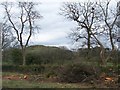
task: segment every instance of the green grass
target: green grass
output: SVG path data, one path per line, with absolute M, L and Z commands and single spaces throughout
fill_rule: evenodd
M 3 78 L 2 83 L 3 88 L 88 88 L 93 87 L 91 85 L 87 85 L 83 83 L 82 84 L 76 83 L 62 83 L 47 81 L 36 81 L 22 80 L 12 80 L 4 79 Z M 2 74 L 3 76 L 7 76 L 16 75 L 23 76 L 24 74 L 12 72 L 3 72 Z
M 106 87 L 106 86 L 99 84 L 96 83 L 95 85 L 86 83 L 61 83 L 49 81 L 46 81 L 46 77 L 43 78 L 45 78 L 45 82 L 44 80 L 42 81 L 35 81 L 34 79 L 28 80 L 23 80 L 25 79 L 21 80 L 13 80 L 3 79 L 2 82 L 3 88 L 101 88 Z M 2 75 L 5 76 L 9 76 L 13 75 L 22 77 L 26 74 L 15 72 L 3 72 Z M 107 63 L 107 66 L 110 67 L 110 66 L 112 67 L 116 66 L 112 63 Z M 30 78 L 32 78 L 36 75 L 31 74 L 28 74 Z M 87 63 L 81 63 L 84 64 L 90 65 L 92 64 L 89 62 Z M 91 65 L 94 65 L 92 66 L 97 66 L 97 63 L 95 63 Z M 57 66 L 57 64 L 53 64 L 54 66 Z M 50 65 L 51 64 L 47 64 L 49 68 L 49 65 L 52 66 Z M 105 69 L 107 70 L 106 67 Z M 119 63 L 118 65 L 120 65 Z M 44 74 L 43 75 L 44 77 Z
M 22 73 L 12 72 L 2 72 L 2 76 L 15 75 L 24 75 Z
M 32 82 L 21 80 L 22 81 L 10 80 L 5 80 L 1 81 L 3 82 L 2 86 L 3 84 L 3 88 L 89 88 L 92 87 L 87 85 L 81 84 L 73 84 L 63 83 L 59 83 L 45 82 Z

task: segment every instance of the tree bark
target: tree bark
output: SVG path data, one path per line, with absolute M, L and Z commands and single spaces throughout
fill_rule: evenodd
M 114 51 L 115 47 L 113 42 L 112 31 L 110 28 L 109 32 L 110 42 L 112 47 L 112 51 Z
M 100 55 L 102 65 L 105 66 L 106 65 L 105 52 L 105 48 L 102 46 L 100 46 L 101 50 Z
M 88 32 L 88 37 L 87 44 L 88 50 L 90 50 L 90 46 L 91 46 L 90 42 L 91 34 L 90 36 L 90 31 L 88 29 L 87 34 Z
M 26 52 L 25 48 L 22 48 L 22 55 L 23 61 L 22 65 L 26 65 Z
M 101 64 L 104 66 L 106 66 L 106 62 L 105 53 L 105 49 L 103 45 L 92 32 L 91 30 L 91 35 L 95 38 L 97 42 L 100 46 L 101 51 L 100 52 Z

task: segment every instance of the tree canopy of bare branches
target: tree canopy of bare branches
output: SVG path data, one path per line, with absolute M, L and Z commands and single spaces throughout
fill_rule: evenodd
M 98 6 L 99 6 L 102 12 L 102 16 L 100 17 L 102 17 L 102 21 L 104 21 L 105 25 L 104 24 L 105 30 L 109 31 L 108 32 L 108 35 L 112 49 L 113 51 L 115 49 L 114 40 L 114 35 L 115 33 L 114 32 L 116 31 L 114 27 L 115 27 L 117 19 L 119 15 L 117 12 L 117 7 L 112 7 L 111 9 L 110 4 L 111 0 L 107 0 L 107 1 L 103 3 L 101 2 L 99 2 Z
M 62 8 L 61 9 L 61 14 L 66 17 L 66 18 L 74 21 L 78 23 L 79 29 L 79 31 L 83 31 L 86 32 L 86 35 L 84 36 L 81 34 L 78 35 L 77 33 L 76 40 L 76 41 L 82 38 L 86 39 L 87 41 L 87 46 L 89 50 L 91 46 L 91 37 L 92 39 L 91 35 L 91 31 L 95 22 L 95 21 L 97 18 L 96 13 L 99 13 L 97 9 L 96 11 L 96 3 L 90 2 L 85 3 L 87 2 L 83 3 L 64 3 Z M 74 35 L 76 35 L 75 32 Z M 78 28 L 77 29 L 78 31 Z
M 17 43 L 16 38 L 13 34 L 11 30 L 11 27 L 9 26 L 5 23 L 1 23 L 2 37 L 2 48 L 3 50 L 9 47 L 14 47 Z
M 117 12 L 116 12 L 110 8 L 110 2 L 111 0 L 108 1 L 103 3 L 101 2 L 95 2 L 73 3 L 64 3 L 61 9 L 61 14 L 68 19 L 72 20 L 78 23 L 77 29 L 73 31 L 70 35 L 72 36 L 75 41 L 78 41 L 79 39 L 83 39 L 87 40 L 87 44 L 86 44 L 89 50 L 92 46 L 92 42 L 94 39 L 96 43 L 100 46 L 101 50 L 100 55 L 102 63 L 105 64 L 106 60 L 105 55 L 105 47 L 103 41 L 102 42 L 100 38 L 97 37 L 100 37 L 101 34 L 101 39 L 102 38 L 108 38 L 109 36 L 109 42 L 111 45 L 113 51 L 115 47 L 113 39 L 114 39 L 113 35 L 115 31 L 116 33 L 115 24 L 118 16 Z M 86 32 L 86 35 L 83 34 Z M 106 37 L 103 37 L 102 36 L 104 35 Z M 106 43 L 108 40 L 106 39 Z M 107 36 L 106 34 L 107 31 Z M 111 17 L 112 16 L 114 17 Z

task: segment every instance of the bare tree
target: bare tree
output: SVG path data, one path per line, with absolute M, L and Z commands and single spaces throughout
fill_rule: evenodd
M 89 50 L 91 47 L 91 37 L 92 39 L 91 34 L 91 30 L 95 22 L 95 20 L 98 18 L 94 15 L 97 13 L 99 13 L 98 10 L 94 10 L 96 7 L 96 3 L 90 2 L 86 2 L 84 3 L 64 3 L 63 7 L 61 9 L 61 14 L 65 16 L 66 18 L 74 21 L 78 23 L 79 29 L 76 29 L 80 31 L 78 32 L 86 32 L 86 35 L 83 35 L 83 33 L 79 33 L 79 34 L 74 31 L 73 34 L 73 38 L 75 35 L 76 39 L 75 40 L 77 41 L 82 38 L 86 39 L 87 41 L 87 46 Z
M 15 12 L 11 10 L 14 10 L 12 9 L 13 5 L 12 4 L 14 3 L 8 3 L 6 2 L 2 4 L 4 7 L 6 14 L 11 25 L 16 34 L 18 42 L 19 42 L 21 47 L 23 60 L 23 65 L 26 65 L 26 47 L 27 47 L 31 37 L 37 28 L 38 30 L 39 28 L 36 24 L 37 21 L 35 21 L 41 18 L 41 16 L 38 11 L 35 10 L 35 5 L 38 5 L 32 2 L 21 2 L 15 3 L 14 7 L 16 5 L 18 5 L 16 9 L 16 12 L 18 12 L 16 15 Z
M 100 20 L 105 22 L 105 25 L 102 26 L 106 28 L 105 29 L 108 33 L 108 35 L 113 52 L 115 50 L 114 39 L 115 34 L 114 36 L 115 33 L 113 32 L 118 32 L 116 30 L 118 29 L 114 29 L 115 25 L 116 25 L 116 21 L 119 15 L 120 14 L 117 14 L 116 10 L 117 11 L 116 7 L 112 7 L 111 9 L 110 4 L 111 0 L 106 0 L 106 2 L 102 3 L 103 2 L 99 2 L 98 6 L 99 6 L 102 12 L 102 17 L 101 15 L 102 19 L 101 17 L 102 20 Z
M 79 29 L 78 28 L 76 33 L 76 31 L 73 31 L 73 33 L 71 35 L 75 37 L 75 40 L 82 39 L 80 38 L 84 39 L 83 38 L 87 40 L 87 45 L 89 50 L 90 49 L 92 40 L 90 39 L 96 40 L 94 41 L 98 44 L 96 45 L 99 45 L 101 50 L 100 54 L 101 60 L 101 64 L 105 65 L 106 63 L 105 52 L 105 48 L 102 41 L 100 41 L 100 40 L 97 36 L 102 33 L 103 35 L 104 31 L 104 29 L 105 28 L 101 27 L 101 22 L 102 22 L 101 18 L 102 18 L 101 16 L 102 14 L 100 9 L 97 4 L 97 2 L 88 2 L 86 3 L 66 3 L 64 4 L 62 10 L 61 8 L 62 14 L 62 15 L 66 16 L 65 17 L 78 23 Z M 84 34 L 83 36 L 83 32 L 86 32 L 85 36 Z M 83 31 L 82 33 L 78 33 L 82 31 Z
M 3 50 L 10 47 L 15 47 L 13 46 L 17 45 L 16 37 L 14 36 L 11 30 L 11 27 L 5 23 L 1 23 L 2 35 L 2 48 Z

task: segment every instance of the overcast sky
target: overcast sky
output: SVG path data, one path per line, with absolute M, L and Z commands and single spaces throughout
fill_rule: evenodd
M 34 1 L 40 2 L 41 2 L 41 3 L 38 8 L 40 12 L 40 14 L 44 17 L 40 20 L 39 24 L 41 27 L 41 29 L 39 33 L 34 35 L 34 37 L 33 35 L 30 41 L 30 44 L 44 45 L 53 46 L 66 46 L 70 48 L 74 46 L 75 45 L 72 45 L 71 41 L 68 37 L 68 34 L 71 30 L 73 28 L 77 25 L 75 22 L 65 19 L 63 16 L 59 15 L 61 4 L 62 6 L 62 2 L 67 1 L 88 1 L 86 0 L 35 0 Z M 8 1 L 33 1 L 33 0 L 10 0 Z M 113 2 L 115 1 L 119 1 L 117 0 L 112 0 Z M 0 0 L 3 1 L 7 1 L 5 0 Z M 94 1 L 96 0 L 92 0 L 90 1 Z M 100 0 L 103 1 L 105 0 Z
M 38 35 L 36 35 L 30 40 L 34 43 L 45 45 L 61 46 L 66 45 L 64 46 L 68 46 L 69 43 L 70 45 L 70 40 L 67 38 L 68 36 L 69 31 L 70 33 L 70 29 L 75 27 L 75 23 L 71 21 L 69 21 L 59 14 L 61 5 L 63 3 L 57 2 L 42 2 L 39 8 L 40 12 L 43 17 L 43 19 L 41 19 L 40 23 L 41 29 Z

